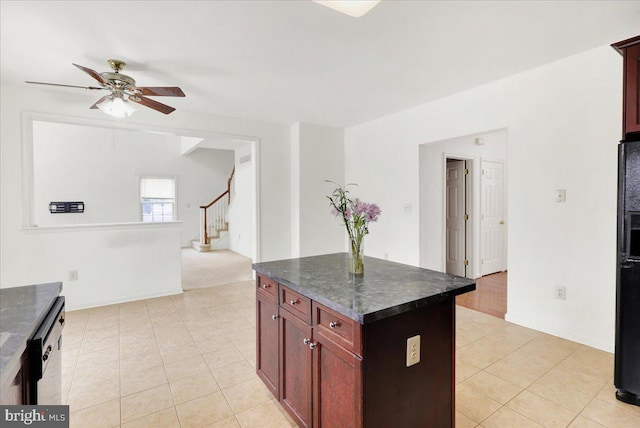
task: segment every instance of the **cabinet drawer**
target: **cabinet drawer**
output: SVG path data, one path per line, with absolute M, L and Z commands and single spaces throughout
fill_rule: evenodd
M 277 297 L 277 290 L 278 286 L 277 282 L 269 278 L 262 275 L 258 274 L 256 281 L 257 289 L 263 293 L 264 295 L 272 297 L 275 300 Z
M 314 327 L 325 336 L 348 350 L 361 356 L 361 338 L 360 333 L 361 329 L 361 325 L 357 322 L 324 306 L 313 302 Z
M 279 302 L 280 306 L 285 308 L 297 317 L 311 326 L 311 300 L 292 290 L 284 286 L 280 286 L 280 298 Z

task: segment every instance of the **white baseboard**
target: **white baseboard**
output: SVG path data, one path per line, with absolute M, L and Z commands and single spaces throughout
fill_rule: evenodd
M 597 338 L 559 329 L 557 327 L 512 315 L 508 313 L 505 316 L 505 320 L 512 323 L 558 337 L 592 347 L 607 352 L 614 353 L 613 334 L 610 342 Z
M 66 310 L 69 311 L 87 309 L 104 306 L 129 302 L 140 300 L 174 295 L 183 294 L 182 288 L 176 288 L 178 289 L 173 289 L 138 295 L 130 296 L 126 296 L 121 298 L 104 300 L 84 304 L 76 305 L 68 299 L 65 301 Z M 65 295 L 64 290 L 60 295 Z

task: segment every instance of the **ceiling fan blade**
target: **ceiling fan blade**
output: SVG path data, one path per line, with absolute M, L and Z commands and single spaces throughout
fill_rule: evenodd
M 129 100 L 145 106 L 165 114 L 169 114 L 175 110 L 175 108 L 169 106 L 158 102 L 140 95 L 130 95 Z
M 91 106 L 90 109 L 98 109 L 98 104 L 99 104 L 108 98 L 111 95 L 106 95 L 102 97 Z
M 85 72 L 102 84 L 106 86 L 107 82 L 99 73 L 94 70 L 82 66 L 74 63 L 71 63 L 75 66 L 81 70 Z
M 31 84 L 46 85 L 62 87 L 78 88 L 90 90 L 104 90 L 107 88 L 99 87 L 91 87 L 71 85 L 62 84 L 50 83 L 41 82 L 29 81 L 25 81 L 25 83 Z
M 186 97 L 182 90 L 178 87 L 138 87 L 135 89 L 139 90 L 141 95 L 148 96 L 163 96 Z

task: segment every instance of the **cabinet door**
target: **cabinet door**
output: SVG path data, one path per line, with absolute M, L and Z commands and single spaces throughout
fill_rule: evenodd
M 625 133 L 640 133 L 640 40 L 637 44 L 630 46 L 625 49 L 625 102 Z
M 314 427 L 333 428 L 354 428 L 362 426 L 362 383 L 361 376 L 362 360 L 321 333 L 317 333 L 314 344 L 313 357 L 313 378 L 314 392 L 313 396 L 314 420 Z
M 311 381 L 312 352 L 308 344 L 312 341 L 312 328 L 284 308 L 280 308 L 280 403 L 300 427 L 310 427 L 312 414 Z
M 256 312 L 256 333 L 257 337 L 256 356 L 256 365 L 257 373 L 274 396 L 278 398 L 279 343 L 278 340 L 278 307 L 275 301 L 257 291 Z

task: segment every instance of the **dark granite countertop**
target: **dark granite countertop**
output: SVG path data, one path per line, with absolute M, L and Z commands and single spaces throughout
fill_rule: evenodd
M 18 362 L 26 347 L 27 340 L 45 317 L 49 309 L 62 290 L 62 282 L 51 283 L 0 289 L 0 385 L 4 385 L 11 379 L 5 379 L 11 370 Z
M 253 268 L 258 272 L 265 275 L 313 300 L 363 324 L 375 321 L 421 307 L 425 305 L 471 291 L 476 290 L 474 280 L 416 267 L 365 256 L 364 265 L 364 276 L 355 277 L 348 273 L 348 264 L 349 258 L 347 253 L 325 255 L 258 263 L 253 264 Z

